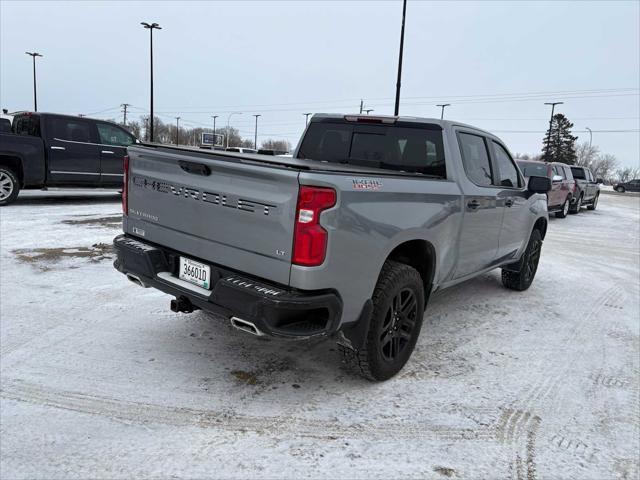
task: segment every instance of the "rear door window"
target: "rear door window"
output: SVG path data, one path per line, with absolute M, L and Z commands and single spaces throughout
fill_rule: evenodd
M 49 122 L 51 137 L 56 139 L 84 143 L 95 143 L 96 137 L 93 122 L 80 119 L 59 117 L 50 117 Z
M 492 169 L 486 143 L 484 137 L 478 135 L 461 132 L 458 134 L 459 144 L 462 155 L 465 172 L 470 180 L 477 185 L 482 186 L 491 186 L 493 182 Z

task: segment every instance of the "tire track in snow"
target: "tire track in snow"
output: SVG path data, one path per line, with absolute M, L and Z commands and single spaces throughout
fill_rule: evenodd
M 496 434 L 499 441 L 508 445 L 513 450 L 513 457 L 510 466 L 511 479 L 522 480 L 535 480 L 536 476 L 535 455 L 535 442 L 538 430 L 542 421 L 541 417 L 532 413 L 533 407 L 548 397 L 565 378 L 572 365 L 570 362 L 558 363 L 552 367 L 547 375 L 525 391 L 523 398 L 513 402 L 504 409 L 501 419 L 496 429 Z M 599 325 L 593 327 L 590 323 L 605 307 L 617 303 L 624 295 L 616 285 L 608 289 L 594 301 L 581 320 L 576 321 L 559 348 L 560 351 L 567 351 L 571 345 L 579 343 L 580 338 L 586 331 L 590 337 L 598 330 Z M 577 357 L 582 357 L 583 353 L 579 353 Z M 526 477 L 524 470 L 526 466 Z
M 459 428 L 416 422 L 408 423 L 395 419 L 382 423 L 355 424 L 342 424 L 338 421 L 304 418 L 292 416 L 276 416 L 264 417 L 247 415 L 230 411 L 217 411 L 122 400 L 106 397 L 56 389 L 19 380 L 4 379 L 0 394 L 2 398 L 77 412 L 102 416 L 132 424 L 159 424 L 175 426 L 187 426 L 216 429 L 235 432 L 254 432 L 259 434 L 267 431 L 270 435 L 293 434 L 304 437 L 325 438 L 338 438 L 342 437 L 368 439 L 376 438 L 380 440 L 402 440 L 419 439 L 447 441 L 476 440 L 484 442 L 491 441 L 495 438 L 494 430 L 490 428 L 471 429 Z

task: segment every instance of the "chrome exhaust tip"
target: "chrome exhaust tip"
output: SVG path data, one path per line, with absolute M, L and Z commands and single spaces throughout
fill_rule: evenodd
M 136 284 L 144 288 L 149 288 L 149 285 L 148 285 L 142 281 L 139 277 L 130 273 L 126 274 L 127 279 Z
M 231 317 L 230 322 L 233 327 L 239 330 L 258 336 L 262 336 L 265 334 L 258 329 L 254 323 L 246 320 L 241 319 L 237 317 Z

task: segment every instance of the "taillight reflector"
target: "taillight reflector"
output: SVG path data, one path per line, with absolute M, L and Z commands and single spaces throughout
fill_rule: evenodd
M 128 215 L 128 188 L 129 160 L 129 156 L 125 155 L 123 158 L 123 177 L 122 200 L 122 205 L 123 215 Z
M 292 263 L 304 266 L 317 266 L 323 264 L 326 254 L 328 233 L 319 223 L 321 212 L 334 206 L 336 202 L 336 191 L 330 188 L 320 187 L 301 186 L 299 192 L 296 212 L 293 247 Z

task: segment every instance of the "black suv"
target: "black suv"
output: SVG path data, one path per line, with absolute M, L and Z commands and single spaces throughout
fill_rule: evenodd
M 618 192 L 623 193 L 627 191 L 632 192 L 640 192 L 640 179 L 635 179 L 627 182 L 619 183 L 613 186 L 614 190 Z

